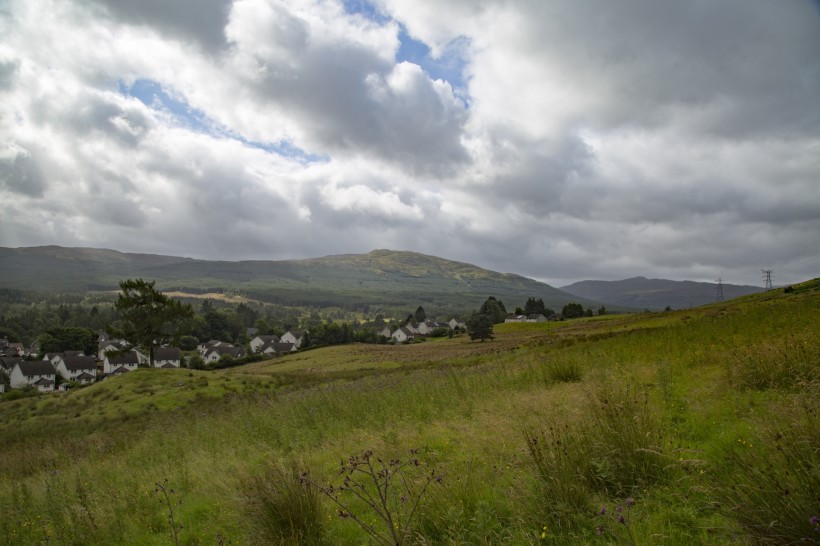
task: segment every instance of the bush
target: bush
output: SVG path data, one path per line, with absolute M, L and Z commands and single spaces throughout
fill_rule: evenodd
M 322 501 L 321 494 L 318 490 L 303 485 L 300 480 L 300 473 L 295 464 L 288 468 L 279 461 L 265 468 L 262 474 L 248 479 L 244 482 L 242 499 L 246 508 L 249 521 L 253 522 L 255 534 L 261 544 L 320 544 L 324 542 L 324 531 L 322 521 Z

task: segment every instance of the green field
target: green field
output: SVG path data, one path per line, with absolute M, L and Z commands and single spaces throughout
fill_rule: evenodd
M 341 484 L 340 463 L 370 450 L 383 460 L 421 461 L 406 468 L 410 490 L 418 491 L 433 468 L 442 482 L 432 481 L 421 498 L 404 541 L 408 544 L 781 544 L 819 540 L 820 492 L 820 279 L 781 290 L 684 311 L 598 317 L 558 323 L 497 325 L 493 341 L 470 342 L 466 336 L 401 346 L 351 345 L 320 349 L 222 371 L 142 370 L 73 392 L 0 403 L 0 544 L 375 544 L 361 525 L 384 537 L 391 535 L 374 509 L 342 492 L 348 518 L 314 485 L 302 486 L 298 476 L 307 471 L 311 484 Z M 406 514 L 415 497 L 384 501 L 392 517 Z

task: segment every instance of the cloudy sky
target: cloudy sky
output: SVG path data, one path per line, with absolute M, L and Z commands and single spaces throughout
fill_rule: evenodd
M 810 0 L 620 0 L 0 0 L 0 246 L 65 245 L 227 260 L 303 258 L 384 248 L 417 251 L 561 284 L 583 279 L 620 279 L 637 275 L 761 285 L 761 268 L 773 269 L 775 284 L 820 276 L 820 3 Z

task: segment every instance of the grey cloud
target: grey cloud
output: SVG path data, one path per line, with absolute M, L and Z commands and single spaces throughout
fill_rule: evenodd
M 87 209 L 82 207 L 89 212 L 93 221 L 106 225 L 113 225 L 131 228 L 141 228 L 146 225 L 148 218 L 147 214 L 143 211 L 139 203 L 133 201 L 125 198 L 112 195 L 102 195 L 98 196 L 90 196 Z
M 159 0 L 92 0 L 106 8 L 112 16 L 126 23 L 154 27 L 162 33 L 181 40 L 197 43 L 205 50 L 212 53 L 221 50 L 226 44 L 224 28 L 227 23 L 232 0 L 198 0 L 194 2 Z
M 11 157 L 0 157 L 0 186 L 13 192 L 31 197 L 40 197 L 44 194 L 47 184 L 40 160 L 39 153 L 19 148 L 11 152 Z
M 649 126 L 666 123 L 683 112 L 683 123 L 694 112 L 698 129 L 726 135 L 817 133 L 820 127 L 820 51 L 820 20 L 809 2 L 768 2 L 764 0 L 733 0 L 716 3 L 706 0 L 662 4 L 648 0 L 631 0 L 624 2 L 534 2 L 523 4 L 532 9 L 525 21 L 530 27 L 521 31 L 524 44 L 548 57 L 550 62 L 560 64 L 566 83 L 584 91 L 594 88 L 602 100 L 584 115 L 588 120 L 602 127 L 633 124 Z M 705 109 L 708 114 L 696 119 L 699 109 Z

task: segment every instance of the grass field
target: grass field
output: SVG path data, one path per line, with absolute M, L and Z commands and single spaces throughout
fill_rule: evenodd
M 814 280 L 787 294 L 780 290 L 686 311 L 598 317 L 560 323 L 497 325 L 493 341 L 471 342 L 465 337 L 401 346 L 340 345 L 221 371 L 141 370 L 74 392 L 0 403 L 0 544 L 367 544 L 397 536 L 406 544 L 778 544 L 820 541 L 820 432 L 817 415 L 820 396 L 820 281 Z M 383 504 L 392 527 L 371 506 L 344 490 L 339 462 L 362 465 L 369 450 L 391 469 L 409 461 L 395 477 Z M 330 483 L 346 508 L 341 517 L 326 487 Z M 419 497 L 432 469 L 437 477 Z M 408 523 L 409 507 L 418 499 L 417 509 Z M 366 489 L 378 492 L 381 476 Z

